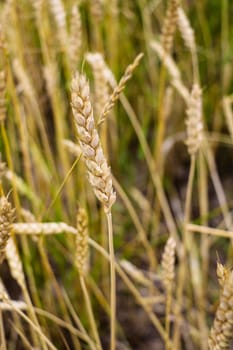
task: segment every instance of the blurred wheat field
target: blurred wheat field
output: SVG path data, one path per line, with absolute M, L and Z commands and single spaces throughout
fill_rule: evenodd
M 233 158 L 233 111 L 232 28 L 231 17 L 233 5 L 229 0 L 216 1 L 146 0 L 128 1 L 106 0 L 5 0 L 0 3 L 0 276 L 0 350 L 42 349 L 141 350 L 150 349 L 209 350 L 233 349 L 233 273 L 232 266 L 233 220 L 232 215 L 233 199 L 231 165 Z

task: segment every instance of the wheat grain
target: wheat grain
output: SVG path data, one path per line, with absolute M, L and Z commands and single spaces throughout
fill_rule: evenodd
M 4 260 L 6 252 L 6 249 L 7 243 L 10 237 L 10 233 L 12 225 L 14 214 L 14 210 L 6 197 L 1 197 L 0 200 L 0 263 Z
M 212 327 L 210 333 L 208 340 L 209 350 L 215 350 L 230 349 L 230 342 L 233 336 L 233 272 L 231 271 L 229 275 L 225 281 L 220 299 L 220 303 L 216 312 L 214 322 Z
M 187 135 L 186 146 L 187 144 L 189 154 L 192 155 L 196 154 L 200 147 L 203 139 L 203 133 L 202 110 L 202 93 L 200 88 L 198 84 L 194 84 L 191 93 L 190 98 L 188 102 L 187 116 L 186 123 L 187 131 Z
M 89 260 L 88 237 L 88 222 L 87 215 L 86 211 L 82 208 L 78 208 L 77 219 L 77 227 L 76 242 L 76 246 L 75 263 L 81 275 L 85 275 L 86 274 L 88 270 Z
M 104 156 L 98 133 L 96 129 L 93 115 L 93 111 L 89 95 L 89 85 L 84 75 L 80 75 L 76 73 L 72 81 L 72 107 L 79 143 L 85 159 L 88 172 L 89 181 L 93 188 L 95 194 L 99 200 L 103 203 L 105 211 L 109 212 L 116 198 L 115 192 L 113 191 L 112 180 L 110 169 Z

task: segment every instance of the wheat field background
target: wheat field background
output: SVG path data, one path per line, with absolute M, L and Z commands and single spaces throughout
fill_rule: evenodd
M 233 161 L 233 28 L 232 24 L 233 2 L 228 0 L 166 0 L 4 0 L 0 5 L 0 350 L 38 349 L 145 350 L 210 350 L 233 349 L 233 215 L 232 165 Z

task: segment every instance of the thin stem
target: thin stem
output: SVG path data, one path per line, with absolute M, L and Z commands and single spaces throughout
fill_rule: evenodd
M 86 305 L 88 315 L 92 331 L 94 337 L 97 345 L 98 349 L 102 349 L 101 343 L 98 332 L 96 322 L 94 316 L 90 299 L 88 291 L 86 285 L 85 280 L 83 275 L 80 275 L 80 282 L 84 297 Z
M 108 212 L 107 215 L 108 232 L 109 244 L 110 266 L 110 304 L 111 308 L 110 325 L 111 333 L 110 344 L 110 348 L 111 350 L 115 350 L 116 346 L 116 315 L 116 283 L 115 262 L 114 245 L 113 238 L 112 217 L 112 216 L 111 212 Z

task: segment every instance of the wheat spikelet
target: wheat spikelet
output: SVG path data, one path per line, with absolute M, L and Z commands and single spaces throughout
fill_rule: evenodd
M 203 134 L 202 111 L 202 93 L 200 88 L 198 84 L 194 84 L 191 93 L 188 103 L 187 116 L 186 122 L 187 132 L 187 137 L 186 144 L 188 148 L 188 151 L 190 155 L 194 155 L 199 149 L 201 145 L 203 138 Z
M 17 281 L 20 286 L 24 288 L 25 284 L 24 272 L 23 271 L 23 266 L 20 258 L 14 241 L 13 238 L 10 237 L 7 244 L 6 251 L 7 260 L 9 265 L 12 277 Z
M 77 224 L 76 245 L 75 264 L 78 269 L 78 270 L 81 275 L 85 275 L 87 273 L 88 269 L 89 259 L 88 238 L 88 222 L 87 215 L 86 211 L 82 208 L 78 208 L 77 219 Z
M 109 212 L 116 198 L 115 192 L 113 191 L 112 180 L 110 169 L 104 156 L 98 133 L 96 129 L 93 115 L 93 111 L 89 95 L 89 85 L 84 75 L 80 75 L 76 73 L 72 81 L 72 106 L 80 147 L 84 155 L 88 172 L 89 181 L 93 188 L 95 194 L 99 200 L 103 203 L 105 211 Z
M 15 234 L 37 235 L 47 235 L 58 234 L 63 232 L 68 233 L 75 234 L 76 232 L 75 228 L 72 227 L 65 223 L 61 222 L 47 223 L 42 223 L 33 222 L 29 223 L 15 223 L 11 226 Z
M 186 15 L 184 11 L 180 6 L 178 9 L 178 27 L 185 44 L 188 49 L 192 52 L 196 52 L 196 48 L 195 37 L 194 31 L 190 24 L 189 20 Z
M 113 92 L 109 100 L 105 105 L 101 113 L 100 117 L 98 121 L 98 125 L 100 125 L 105 119 L 107 115 L 113 107 L 116 102 L 119 98 L 120 95 L 124 89 L 128 81 L 132 76 L 133 73 L 135 69 L 138 65 L 144 54 L 140 53 L 135 59 L 132 64 L 129 65 L 126 69 L 124 73 L 117 86 L 115 87 Z
M 229 277 L 230 273 L 230 271 L 227 267 L 223 265 L 219 262 L 217 262 L 217 273 L 218 281 L 221 287 L 224 287 L 224 285 L 226 281 Z
M 67 139 L 64 139 L 63 142 L 63 144 L 69 153 L 77 158 L 79 158 L 81 156 L 82 152 L 79 146 L 72 141 Z
M 1 197 L 0 200 L 0 263 L 4 260 L 5 256 L 7 243 L 9 239 L 10 235 L 10 231 L 11 231 L 14 214 L 14 210 L 9 202 L 6 197 Z
M 164 49 L 165 53 L 170 53 L 173 44 L 174 36 L 176 28 L 178 14 L 177 12 L 179 5 L 179 0 L 169 0 L 168 6 L 162 30 L 162 35 L 161 42 Z
M 225 281 L 220 299 L 220 303 L 217 310 L 212 328 L 211 328 L 209 337 L 208 341 L 208 345 L 210 350 L 215 350 L 230 349 L 230 342 L 233 336 L 233 272 L 231 271 L 229 275 Z
M 72 8 L 69 39 L 69 54 L 71 65 L 71 69 L 74 70 L 77 65 L 79 61 L 81 56 L 82 40 L 82 25 L 80 12 L 78 6 L 74 5 Z
M 171 236 L 167 241 L 162 257 L 162 263 L 161 261 L 162 270 L 163 282 L 167 290 L 171 289 L 172 284 L 175 276 L 175 268 L 174 270 L 175 262 L 175 249 L 176 245 L 175 241 Z
M 95 106 L 95 113 L 98 119 L 100 117 L 101 113 L 103 110 L 109 99 L 108 78 L 107 80 L 106 71 L 106 65 L 103 56 L 99 53 L 88 53 L 86 56 L 87 61 L 89 62 L 92 68 L 94 77 L 95 91 L 95 100 L 94 98 Z

